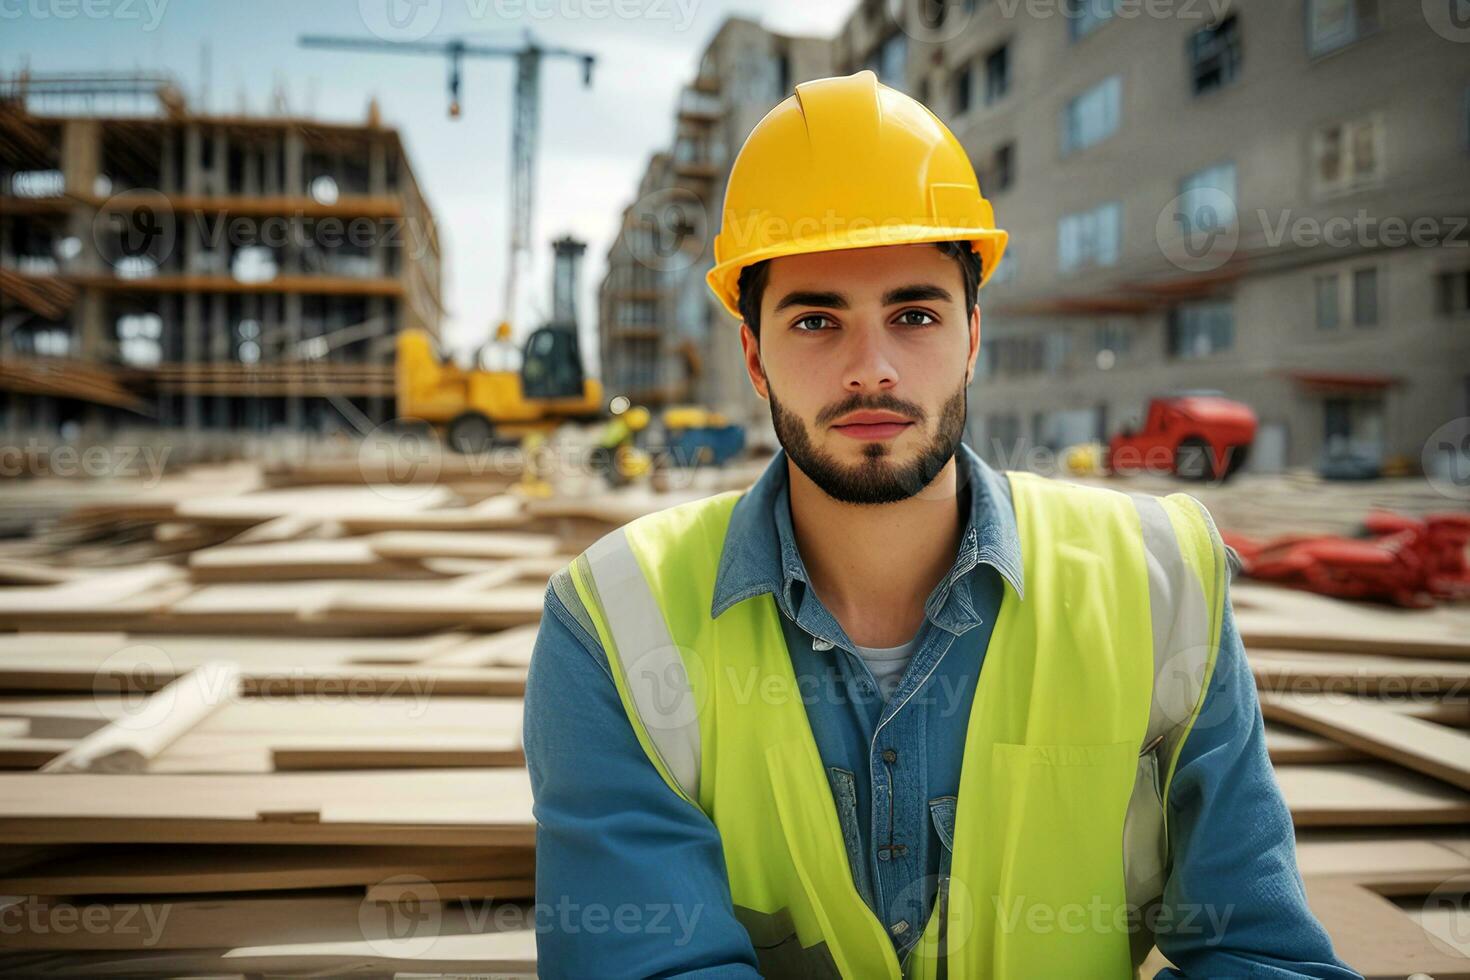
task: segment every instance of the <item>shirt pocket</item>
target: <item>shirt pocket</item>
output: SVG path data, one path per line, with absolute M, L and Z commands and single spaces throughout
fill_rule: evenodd
M 864 901 L 872 909 L 875 903 L 872 891 L 867 855 L 864 851 L 858 815 L 855 776 L 851 771 L 834 766 L 828 768 L 829 780 L 854 884 Z
M 948 875 L 951 871 L 957 798 L 954 794 L 931 799 L 928 803 L 935 835 L 938 839 L 940 859 L 938 873 L 941 878 Z

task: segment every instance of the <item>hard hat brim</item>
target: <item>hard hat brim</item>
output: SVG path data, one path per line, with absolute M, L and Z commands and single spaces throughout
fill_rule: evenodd
M 989 280 L 1005 251 L 1009 235 L 1005 230 L 904 225 L 874 227 L 855 231 L 851 229 L 790 240 L 748 253 L 717 264 L 707 273 L 706 281 L 727 311 L 738 320 L 743 319 L 738 307 L 738 281 L 743 268 L 770 259 L 822 252 L 907 244 L 923 244 L 947 241 L 969 241 L 982 260 L 981 288 Z

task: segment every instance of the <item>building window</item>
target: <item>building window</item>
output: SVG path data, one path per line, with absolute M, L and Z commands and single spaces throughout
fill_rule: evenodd
M 1332 124 L 1319 128 L 1314 135 L 1315 181 L 1318 196 L 1328 196 L 1347 193 L 1380 185 L 1384 175 L 1383 150 L 1383 128 L 1379 117 L 1375 115 Z
M 985 101 L 987 105 L 997 102 L 1007 94 L 1010 82 L 1009 59 L 1009 44 L 1004 44 L 992 51 L 985 59 Z
M 991 187 L 992 193 L 1007 190 L 1014 182 L 1015 142 L 1009 142 L 997 147 L 994 157 Z
M 1226 300 L 1186 304 L 1176 307 L 1171 316 L 1170 325 L 1169 353 L 1180 360 L 1207 357 L 1232 348 L 1234 337 L 1233 305 Z
M 990 278 L 988 285 L 994 285 L 1008 283 L 1015 281 L 1018 275 L 1019 255 L 1019 245 L 1012 241 L 1007 247 Z
M 891 87 L 906 91 L 908 87 L 907 80 L 907 36 L 901 31 L 894 31 L 874 52 L 870 58 L 868 67 L 875 71 L 880 81 Z
M 1336 329 L 1339 324 L 1339 277 L 1335 274 L 1315 276 L 1316 308 L 1316 321 L 1319 329 Z
M 1121 108 L 1121 77 L 1116 75 L 1108 78 L 1069 101 L 1063 109 L 1061 143 L 1063 156 L 1091 146 L 1113 135 L 1119 127 Z
M 1470 315 L 1470 269 L 1441 272 L 1437 277 L 1437 310 L 1441 315 L 1452 316 L 1461 316 Z
M 1239 74 L 1241 65 L 1241 40 L 1238 17 L 1232 14 L 1222 20 L 1191 35 L 1188 42 L 1193 88 L 1196 95 L 1224 87 L 1235 81 Z
M 1075 42 L 1091 34 L 1114 16 L 1118 5 L 1117 0 L 1067 0 L 1066 10 L 1070 25 L 1070 38 Z
M 1353 271 L 1352 279 L 1353 299 L 1353 318 L 1355 326 L 1376 326 L 1379 322 L 1378 277 L 1376 268 L 1369 267 Z
M 972 74 L 970 66 L 966 64 L 956 71 L 951 80 L 952 88 L 951 99 L 954 115 L 959 116 L 968 112 L 971 108 Z
M 1208 167 L 1187 176 L 1180 183 L 1180 196 L 1179 219 L 1190 226 L 1179 230 L 1187 235 L 1232 227 L 1237 221 L 1236 199 L 1237 195 L 1236 168 L 1234 162 L 1225 162 Z
M 1306 9 L 1307 23 L 1307 43 L 1309 54 L 1313 56 L 1323 55 L 1350 45 L 1376 30 L 1379 22 L 1376 0 L 1308 0 Z
M 1067 272 L 1091 266 L 1112 266 L 1118 262 L 1121 234 L 1121 203 L 1109 202 L 1091 210 L 1067 215 L 1059 220 L 1058 262 L 1060 271 Z

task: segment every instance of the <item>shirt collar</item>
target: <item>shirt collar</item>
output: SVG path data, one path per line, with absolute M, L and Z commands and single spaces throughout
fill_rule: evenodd
M 713 591 L 711 618 L 716 618 L 735 603 L 766 592 L 774 595 L 790 619 L 796 619 L 792 601 L 792 583 L 809 581 L 798 551 L 790 515 L 787 454 L 779 449 L 754 485 L 736 502 L 725 539 Z M 956 453 L 958 491 L 969 489 L 968 518 L 952 569 L 931 596 L 925 612 L 941 626 L 962 631 L 975 616 L 967 589 L 954 590 L 953 585 L 978 564 L 991 565 L 1022 598 L 1024 591 L 1019 535 L 1006 478 L 980 459 L 969 446 L 961 442 Z

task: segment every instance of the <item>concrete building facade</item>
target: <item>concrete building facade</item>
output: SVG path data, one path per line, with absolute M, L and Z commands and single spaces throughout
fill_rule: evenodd
M 437 336 L 442 314 L 438 234 L 397 133 L 370 114 L 366 124 L 346 125 L 282 116 L 235 116 L 195 113 L 166 81 L 92 76 L 10 78 L 0 90 L 0 356 L 0 406 L 8 438 L 48 438 L 80 428 L 100 439 L 120 425 L 210 433 L 215 440 L 230 432 L 360 430 L 392 418 L 394 339 L 399 330 L 417 326 Z M 106 94 L 121 88 L 153 95 L 151 111 L 122 115 L 34 111 L 32 102 L 55 103 L 60 96 Z
M 744 370 L 737 330 L 704 281 L 713 264 L 712 241 L 718 229 L 726 182 L 735 155 L 757 122 L 801 81 L 833 73 L 832 44 L 829 39 L 776 34 L 747 19 L 733 16 L 724 22 L 703 53 L 698 74 L 680 93 L 671 148 L 651 156 L 635 200 L 624 209 L 622 228 L 608 255 L 608 269 L 599 291 L 599 328 L 603 381 L 610 396 L 620 393 L 647 405 L 699 404 L 752 428 L 753 442 L 773 442 L 768 409 L 754 392 Z
M 995 459 L 1038 445 L 1055 449 L 1140 423 L 1149 397 L 1178 390 L 1214 389 L 1253 405 L 1262 423 L 1250 466 L 1267 472 L 1345 454 L 1414 467 L 1432 431 L 1470 411 L 1470 49 L 1465 39 L 1429 23 L 1419 5 L 1370 0 L 1244 0 L 1150 5 L 1085 2 L 1037 5 L 965 1 L 934 8 L 906 4 L 907 88 L 943 118 L 965 145 L 1012 244 L 981 301 L 983 350 L 970 400 L 969 439 Z M 872 19 L 866 3 L 853 19 Z

